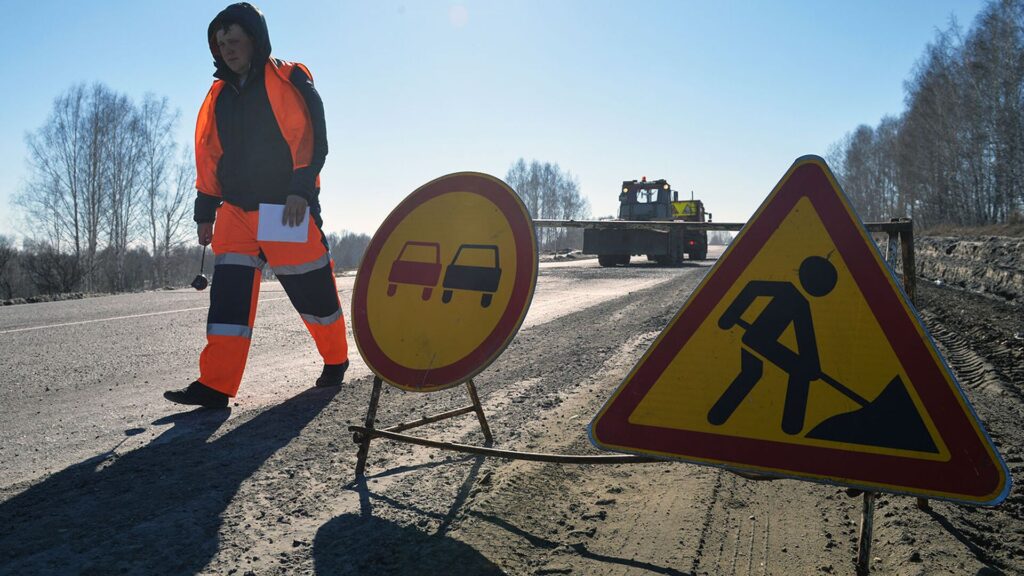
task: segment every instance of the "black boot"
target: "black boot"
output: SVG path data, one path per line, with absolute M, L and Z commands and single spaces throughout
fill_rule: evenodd
M 349 365 L 349 361 L 347 360 L 341 364 L 325 364 L 321 374 L 316 383 L 316 387 L 326 387 L 337 386 L 343 383 L 344 379 L 344 375 Z
M 188 387 L 178 390 L 173 390 L 164 392 L 164 397 L 173 402 L 186 405 L 196 405 L 211 408 L 225 408 L 228 404 L 229 396 L 206 386 L 197 380 L 191 383 Z

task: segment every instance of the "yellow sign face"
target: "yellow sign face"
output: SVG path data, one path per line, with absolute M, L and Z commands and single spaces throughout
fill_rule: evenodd
M 697 214 L 697 201 L 680 201 L 678 202 L 673 202 L 673 217 L 685 217 L 692 216 Z
M 797 161 L 591 424 L 592 441 L 600 448 L 665 456 L 750 471 L 983 504 L 996 504 L 1008 495 L 1009 481 L 1006 468 L 822 159 L 806 156 Z
M 391 214 L 374 237 L 360 266 L 353 298 L 353 322 L 357 343 L 364 358 L 380 378 L 402 388 L 413 390 L 435 390 L 458 384 L 482 370 L 507 344 L 523 320 L 536 282 L 537 262 L 531 220 L 517 195 L 501 181 L 482 174 L 458 173 L 433 181 L 414 192 Z
M 811 438 L 806 433 L 832 417 L 861 408 L 857 400 L 819 378 L 809 385 L 797 432 L 792 434 L 781 426 L 785 407 L 791 375 L 778 365 L 807 353 L 798 342 L 796 327 L 803 325 L 797 314 L 787 314 L 776 344 L 784 349 L 779 363 L 771 362 L 775 355 L 769 350 L 743 344 L 743 339 L 749 330 L 740 325 L 754 326 L 772 303 L 785 296 L 781 287 L 795 286 L 797 299 L 806 303 L 821 372 L 844 384 L 862 399 L 879 397 L 895 376 L 905 383 L 910 381 L 887 338 L 809 199 L 802 198 L 698 328 L 690 341 L 667 366 L 629 418 L 630 423 L 808 445 L 834 447 L 836 441 Z M 934 447 L 927 442 L 918 450 L 844 442 L 844 449 L 946 461 L 950 454 L 912 388 L 908 390 L 911 404 L 921 419 Z M 708 415 L 743 369 L 744 350 L 754 357 L 762 376 L 722 423 L 711 423 Z M 805 295 L 798 276 L 804 259 L 821 256 L 836 271 L 835 287 L 827 294 L 817 297 Z M 741 311 L 737 321 L 728 330 L 720 327 L 722 318 Z M 732 308 L 736 302 L 744 309 Z

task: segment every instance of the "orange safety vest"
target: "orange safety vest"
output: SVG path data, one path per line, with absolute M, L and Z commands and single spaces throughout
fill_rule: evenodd
M 295 66 L 300 67 L 312 81 L 312 75 L 304 64 L 269 58 L 265 66 L 264 80 L 269 101 L 277 123 L 292 155 L 293 169 L 298 169 L 310 165 L 313 148 L 313 132 L 311 119 L 304 98 L 289 78 Z M 222 197 L 221 188 L 217 173 L 217 167 L 223 152 L 218 133 L 215 115 L 216 100 L 227 82 L 219 79 L 214 81 L 200 110 L 196 125 L 195 144 L 197 171 L 196 189 L 209 196 Z M 319 174 L 316 179 L 316 187 L 320 186 Z

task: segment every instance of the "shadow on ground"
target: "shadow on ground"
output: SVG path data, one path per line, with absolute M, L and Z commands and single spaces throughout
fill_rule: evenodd
M 158 420 L 153 425 L 173 423 L 172 427 L 145 447 L 124 454 L 106 453 L 67 468 L 0 504 L 0 574 L 193 574 L 205 567 L 217 551 L 221 516 L 240 486 L 275 452 L 289 443 L 330 401 L 339 389 L 311 389 L 269 409 L 213 441 L 208 440 L 228 417 L 228 410 L 194 410 Z
M 379 478 L 411 471 L 461 465 L 469 461 L 473 462 L 446 512 L 429 511 L 370 491 L 365 478 L 358 479 L 345 487 L 359 494 L 360 512 L 336 517 L 321 527 L 316 535 L 313 551 L 316 573 L 324 575 L 383 575 L 456 574 L 489 575 L 506 573 L 472 547 L 448 536 L 451 526 L 465 505 L 471 489 L 478 477 L 485 458 L 478 457 L 459 457 L 379 472 L 369 478 Z M 417 526 L 405 526 L 374 515 L 374 503 L 423 519 L 423 531 Z M 429 534 L 425 526 L 436 524 Z
M 505 573 L 469 545 L 441 534 L 430 535 L 412 526 L 403 527 L 393 522 L 376 517 L 357 514 L 344 514 L 331 520 L 318 531 L 314 545 L 314 556 L 317 574 L 375 576 L 443 574 L 499 575 Z

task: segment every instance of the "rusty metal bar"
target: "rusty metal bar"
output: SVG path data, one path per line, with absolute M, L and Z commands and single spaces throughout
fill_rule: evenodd
M 466 383 L 467 389 L 473 404 L 472 406 L 477 415 L 480 424 L 487 443 L 493 442 L 493 438 L 488 424 L 474 383 L 472 379 L 469 379 Z
M 476 411 L 476 406 L 467 406 L 462 408 L 456 409 L 429 417 L 425 416 L 417 420 L 398 424 L 384 429 L 390 432 L 399 432 L 424 425 Z
M 701 222 L 671 221 L 667 220 L 657 221 L 596 220 L 569 220 L 533 219 L 534 227 L 561 228 L 607 228 L 630 229 L 656 229 L 666 230 L 674 228 L 689 228 L 698 230 L 735 231 L 741 230 L 746 223 L 723 223 Z
M 888 233 L 895 232 L 900 233 L 911 229 L 913 223 L 908 219 L 902 219 L 888 222 L 868 222 L 862 223 L 869 232 L 884 232 Z
M 863 492 L 863 498 L 862 513 L 859 537 L 858 542 L 858 552 L 856 564 L 856 572 L 858 576 L 867 576 L 870 572 L 870 565 L 871 559 L 870 555 L 873 530 L 873 515 L 874 511 L 876 494 L 873 492 Z
M 666 462 L 666 459 L 629 455 L 566 455 L 542 453 L 521 452 L 431 440 L 398 433 L 356 426 L 349 426 L 349 430 L 358 435 L 382 438 L 429 447 L 454 451 L 509 459 L 571 464 L 592 464 L 641 463 Z
M 382 387 L 382 381 L 379 377 L 375 377 L 373 384 L 370 401 L 366 417 L 364 430 L 373 430 Z M 365 466 L 372 437 L 370 434 L 364 434 L 357 440 L 359 443 L 359 448 L 357 454 L 357 462 L 355 470 L 356 480 L 364 477 Z
M 674 462 L 669 459 L 630 455 L 578 455 L 525 452 L 499 449 L 433 440 L 392 432 L 388 430 L 369 429 L 357 426 L 349 426 L 349 430 L 359 437 L 366 436 L 382 438 L 445 450 L 516 460 L 534 461 L 567 464 L 608 464 Z M 775 477 L 754 473 L 723 469 L 727 471 L 750 480 L 775 480 Z
M 900 237 L 898 232 L 889 231 L 887 235 L 884 260 L 895 273 L 895 268 L 897 255 L 898 245 L 900 241 Z
M 676 221 L 636 221 L 614 220 L 570 220 L 537 219 L 533 220 L 535 227 L 544 228 L 615 228 L 658 229 L 687 228 L 710 231 L 739 231 L 745 226 L 746 222 L 731 223 L 696 222 Z M 888 222 L 868 222 L 862 223 L 869 232 L 892 232 L 899 233 L 912 231 L 912 222 L 908 219 L 903 218 Z

